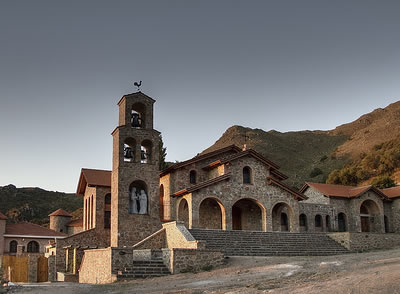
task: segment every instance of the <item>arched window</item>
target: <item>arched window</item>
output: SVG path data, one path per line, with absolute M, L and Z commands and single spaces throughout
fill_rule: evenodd
M 343 232 L 347 231 L 347 227 L 346 224 L 347 220 L 346 219 L 346 215 L 343 213 L 339 213 L 338 216 L 338 226 L 339 232 Z
M 251 171 L 250 167 L 247 166 L 243 168 L 243 183 L 246 184 L 251 184 Z
M 321 215 L 316 215 L 315 218 L 315 227 L 319 228 L 322 227 L 322 219 Z
M 164 218 L 164 186 L 162 185 L 160 185 L 160 219 L 163 220 L 164 220 L 165 216 Z
M 190 173 L 190 184 L 196 184 L 196 172 L 195 170 L 191 170 Z
M 9 245 L 9 252 L 12 253 L 16 253 L 17 251 L 18 242 L 16 240 L 12 240 Z
M 299 225 L 302 227 L 307 227 L 307 218 L 305 214 L 301 214 L 299 217 Z
M 141 163 L 149 163 L 151 162 L 152 148 L 153 146 L 151 141 L 149 140 L 144 140 L 141 145 Z
M 135 181 L 130 185 L 129 192 L 129 213 L 134 214 L 147 214 L 148 212 L 148 198 L 147 185 L 142 181 Z
M 145 107 L 143 104 L 139 103 L 135 103 L 132 107 L 131 114 L 131 126 L 134 128 L 144 128 L 145 124 Z
M 27 252 L 32 253 L 38 253 L 39 251 L 39 246 L 38 242 L 34 241 L 30 241 L 27 246 Z
M 111 194 L 109 193 L 105 195 L 105 199 L 104 204 L 105 202 L 104 209 L 104 228 L 110 228 L 111 224 Z
M 136 143 L 135 139 L 131 138 L 127 138 L 124 143 L 124 149 L 123 154 L 125 163 L 126 162 L 133 162 L 135 161 Z

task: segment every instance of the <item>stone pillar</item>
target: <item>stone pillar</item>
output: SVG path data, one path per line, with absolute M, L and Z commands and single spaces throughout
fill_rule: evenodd
M 232 230 L 232 211 L 231 206 L 227 206 L 226 208 L 225 206 L 225 229 L 228 230 Z
M 28 257 L 28 283 L 35 283 L 37 282 L 38 260 L 38 256 L 29 254 Z
M 16 256 L 23 256 L 25 252 L 25 246 L 23 245 L 17 245 L 17 251 Z
M 48 280 L 49 282 L 53 282 L 57 281 L 56 261 L 56 256 L 54 255 L 52 255 L 48 257 Z

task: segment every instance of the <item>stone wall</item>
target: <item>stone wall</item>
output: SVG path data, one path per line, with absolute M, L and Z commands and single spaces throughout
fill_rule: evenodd
M 79 270 L 79 282 L 82 283 L 100 284 L 111 283 L 116 280 L 116 276 L 112 274 L 112 252 L 111 248 L 105 248 L 103 249 L 96 249 L 86 250 Z
M 205 249 L 205 244 L 201 241 L 197 241 L 190 233 L 186 228 L 182 222 L 175 221 L 173 222 L 166 223 L 162 225 L 166 230 L 166 242 L 168 248 L 176 248 L 197 249 Z
M 65 256 L 66 256 L 64 247 L 72 246 L 73 247 L 109 247 L 109 239 L 104 239 L 104 235 L 102 232 L 98 233 L 97 229 L 91 229 L 68 237 L 64 239 L 58 239 L 56 243 L 56 267 L 57 271 L 65 271 L 65 267 L 66 265 L 65 260 Z
M 32 238 L 12 237 L 5 237 L 4 240 L 4 253 L 11 255 L 13 255 L 9 253 L 10 243 L 10 242 L 14 240 L 17 241 L 18 245 L 22 245 L 24 248 L 24 252 L 28 251 L 27 250 L 27 246 L 30 241 L 36 241 L 39 245 L 39 253 L 45 253 L 45 247 L 51 242 L 55 240 L 52 238 L 48 239 L 42 238 Z M 57 239 L 60 240 L 62 239 Z
M 176 248 L 172 249 L 162 249 L 163 259 L 164 263 L 169 269 L 172 274 L 175 274 L 183 272 L 196 272 L 200 271 L 209 270 L 222 264 L 224 259 L 224 255 L 221 251 L 209 250 L 185 249 L 181 249 Z
M 341 233 L 329 233 L 328 236 L 343 246 L 351 251 L 365 251 L 379 249 L 389 249 L 393 248 L 400 247 L 400 234 L 391 234 L 369 233 L 356 233 L 345 232 Z
M 299 217 L 301 214 L 305 214 L 307 219 L 307 228 L 302 228 L 301 231 L 314 232 L 321 232 L 336 231 L 337 229 L 336 209 L 330 205 L 315 203 L 301 202 L 299 204 Z M 317 215 L 320 215 L 322 219 L 322 226 L 319 230 L 316 226 L 315 220 Z M 331 225 L 327 224 L 329 219 L 330 224 Z

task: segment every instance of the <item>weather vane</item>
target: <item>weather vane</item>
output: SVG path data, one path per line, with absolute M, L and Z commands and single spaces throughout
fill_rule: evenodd
M 136 86 L 138 91 L 140 92 L 140 89 L 142 82 L 141 80 L 138 84 L 138 82 L 134 82 L 134 86 Z

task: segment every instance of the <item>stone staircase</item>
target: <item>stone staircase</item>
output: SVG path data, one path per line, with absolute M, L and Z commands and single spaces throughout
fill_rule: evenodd
M 156 277 L 163 276 L 171 274 L 168 269 L 164 264 L 161 258 L 157 258 L 152 260 L 142 261 L 133 261 L 132 266 L 126 267 L 121 271 L 118 272 L 117 279 L 120 280 L 127 280 L 137 278 L 143 278 Z
M 277 232 L 241 231 L 232 230 L 226 231 L 222 230 L 190 229 L 190 232 L 196 240 L 201 240 L 206 241 L 206 248 L 211 249 L 217 249 L 223 251 L 226 256 L 322 256 L 344 254 L 349 252 L 346 248 L 330 238 L 325 233 L 299 233 Z

